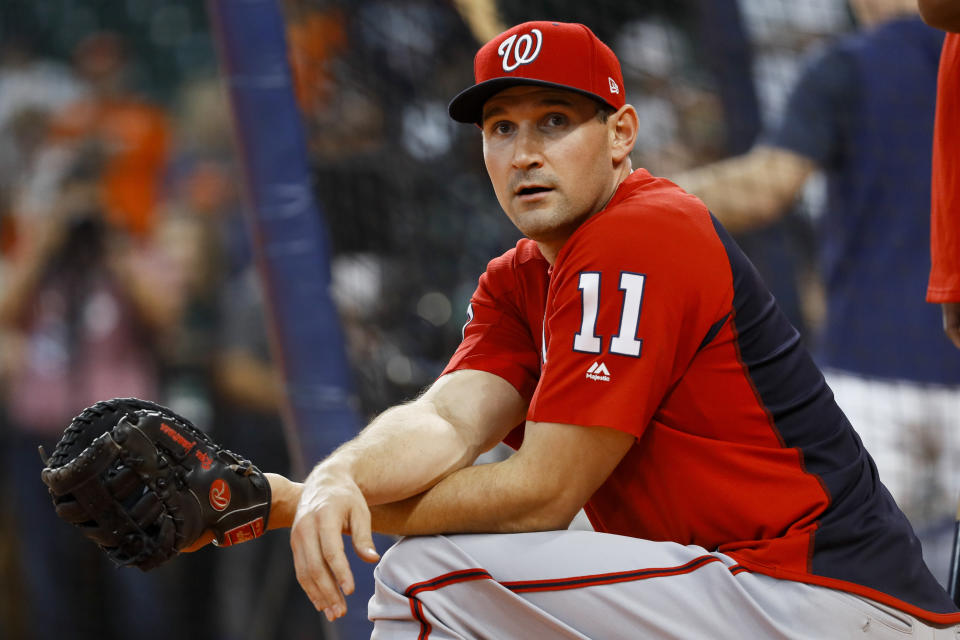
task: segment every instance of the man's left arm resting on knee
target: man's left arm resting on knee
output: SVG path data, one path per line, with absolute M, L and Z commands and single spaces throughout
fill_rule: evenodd
M 317 609 L 325 612 L 328 618 L 340 617 L 346 609 L 344 594 L 352 593 L 354 585 L 341 534 L 350 533 L 354 548 L 360 557 L 370 563 L 379 559 L 372 542 L 370 506 L 401 501 L 421 493 L 454 472 L 473 463 L 480 454 L 496 445 L 525 416 L 528 401 L 505 379 L 482 371 L 463 370 L 444 375 L 416 400 L 389 409 L 372 421 L 362 432 L 315 467 L 303 484 L 276 482 L 285 504 L 290 504 L 292 495 L 298 501 L 295 512 L 272 513 L 271 518 L 281 517 L 291 528 L 291 543 L 298 580 Z
M 608 428 L 527 422 L 522 447 L 506 461 L 470 467 L 478 455 L 498 443 L 525 415 L 527 402 L 506 380 L 484 372 L 466 370 L 446 375 L 416 401 L 388 410 L 311 472 L 303 485 L 272 477 L 276 505 L 271 516 L 271 528 L 292 525 L 291 539 L 298 580 L 318 610 L 337 618 L 347 609 L 343 595 L 353 592 L 353 579 L 342 543 L 342 533 L 350 533 L 356 553 L 366 561 L 377 561 L 370 530 L 401 535 L 470 532 L 518 532 L 565 528 L 580 508 L 609 475 L 635 441 L 631 435 Z

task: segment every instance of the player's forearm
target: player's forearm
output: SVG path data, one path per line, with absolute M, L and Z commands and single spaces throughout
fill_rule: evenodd
M 562 529 L 567 527 L 581 506 L 562 493 L 546 487 L 534 478 L 527 478 L 522 467 L 514 457 L 503 462 L 467 467 L 448 476 L 424 493 L 399 502 L 379 505 L 371 508 L 374 531 L 397 535 L 426 535 L 446 533 L 511 533 Z
M 449 474 L 472 463 L 479 454 L 493 446 L 521 421 L 526 412 L 526 402 L 509 382 L 495 375 L 480 371 L 462 370 L 442 376 L 419 398 L 413 402 L 390 409 L 379 416 L 355 438 L 341 447 L 313 470 L 307 480 L 306 493 L 310 494 L 314 487 L 356 485 L 369 505 L 395 502 L 421 493 Z
M 369 505 L 373 505 L 397 501 L 421 493 L 452 472 L 473 462 L 481 452 L 476 443 L 470 442 L 446 420 L 432 411 L 427 403 L 413 403 L 392 408 L 379 416 L 354 439 L 342 446 L 314 469 L 308 482 L 315 481 L 318 485 L 335 483 L 337 479 L 348 478 L 359 487 Z
M 675 181 L 687 191 L 699 197 L 727 230 L 733 233 L 745 232 L 769 224 L 785 214 L 813 167 L 813 162 L 790 152 L 761 145 L 745 155 L 728 159 L 686 172 L 675 177 Z
M 544 494 L 534 479 L 526 478 L 512 457 L 504 462 L 466 467 L 446 477 L 427 491 L 402 500 L 370 507 L 374 531 L 397 535 L 421 535 L 458 532 L 514 532 L 559 529 L 567 526 L 580 506 L 555 494 Z M 268 530 L 290 528 L 293 524 L 305 484 L 293 481 L 280 474 L 264 473 L 271 487 L 271 501 Z
M 768 224 L 777 217 L 779 200 L 770 196 L 766 185 L 761 185 L 757 177 L 744 170 L 743 164 L 737 159 L 733 159 L 691 171 L 676 177 L 676 182 L 684 189 L 700 198 L 707 207 L 729 232 L 736 233 L 747 231 Z

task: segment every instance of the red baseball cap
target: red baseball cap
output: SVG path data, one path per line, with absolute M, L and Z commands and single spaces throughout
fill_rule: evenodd
M 542 21 L 520 24 L 495 37 L 481 48 L 475 57 L 474 66 L 476 84 L 459 93 L 451 102 L 448 109 L 452 119 L 466 123 L 481 124 L 483 104 L 496 93 L 515 85 L 533 85 L 559 88 L 573 91 L 598 100 L 618 110 L 625 103 L 622 75 L 620 65 L 614 53 L 586 26 L 578 24 Z

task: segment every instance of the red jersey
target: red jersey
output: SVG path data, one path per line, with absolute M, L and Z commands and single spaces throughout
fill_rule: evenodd
M 636 443 L 584 508 L 596 530 L 647 539 L 698 545 L 727 554 L 757 573 L 852 591 L 936 622 L 960 622 L 960 613 L 924 565 L 913 529 L 877 477 L 877 470 L 788 321 L 748 260 L 700 201 L 669 182 L 638 169 L 621 185 L 605 209 L 589 219 L 566 241 L 552 267 L 529 239 L 490 263 L 473 297 L 463 342 L 445 370 L 478 369 L 504 377 L 529 401 L 528 420 L 614 428 L 634 435 Z M 519 428 L 507 438 L 516 447 L 523 435 Z
M 960 145 L 960 33 L 947 33 L 944 41 L 940 62 L 933 148 L 931 215 L 931 252 L 932 264 L 927 293 L 927 301 L 936 303 L 951 302 L 960 302 L 960 157 L 957 152 Z

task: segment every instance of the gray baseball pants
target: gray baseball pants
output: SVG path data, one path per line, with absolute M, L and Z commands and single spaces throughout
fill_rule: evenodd
M 553 639 L 636 640 L 641 639 L 720 640 L 787 639 L 791 640 L 874 639 L 960 639 L 960 626 L 934 626 L 890 607 L 841 591 L 756 574 L 738 567 L 733 558 L 697 547 L 584 531 L 571 530 L 535 533 L 406 537 L 386 552 L 375 570 L 376 589 L 368 608 L 375 640 L 412 639 Z

